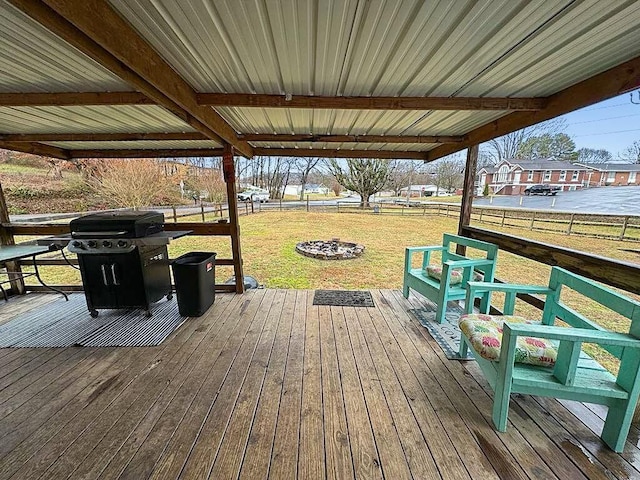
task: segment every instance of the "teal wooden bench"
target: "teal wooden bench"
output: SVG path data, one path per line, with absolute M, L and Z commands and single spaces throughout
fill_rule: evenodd
M 622 452 L 640 392 L 640 303 L 628 298 L 585 278 L 558 267 L 553 267 L 548 287 L 472 282 L 467 284 L 467 314 L 460 318 L 461 337 L 460 352 L 464 359 L 470 348 L 494 392 L 492 421 L 498 431 L 506 431 L 510 393 L 518 393 L 559 398 L 606 405 L 609 407 L 601 438 L 613 451 Z M 616 333 L 606 330 L 562 302 L 559 297 L 564 286 L 631 320 L 628 333 Z M 512 317 L 517 292 L 546 296 L 541 322 L 523 323 L 522 317 Z M 505 294 L 504 317 L 472 314 L 471 299 L 489 292 L 501 292 Z M 582 343 L 597 344 L 621 360 L 617 378 L 581 350 Z M 556 318 L 565 322 L 568 326 L 554 326 Z M 502 326 L 502 338 L 494 334 Z
M 494 279 L 498 247 L 490 243 L 451 234 L 444 234 L 442 246 L 407 247 L 405 253 L 405 263 L 403 287 L 403 296 L 408 299 L 410 288 L 437 304 L 436 322 L 444 323 L 447 301 L 463 300 L 466 295 L 465 285 L 473 278 L 474 272 L 483 276 L 483 281 L 491 283 Z M 436 252 L 441 252 L 442 271 L 439 279 L 428 275 L 426 269 L 429 265 L 433 265 L 431 255 Z M 478 259 L 472 259 L 455 253 L 454 244 L 465 246 L 482 252 L 484 258 Z M 490 292 L 482 296 L 480 310 L 487 313 L 490 306 Z M 422 259 L 420 268 L 412 268 L 413 255 L 422 253 Z M 460 283 L 453 283 L 452 276 L 457 276 Z

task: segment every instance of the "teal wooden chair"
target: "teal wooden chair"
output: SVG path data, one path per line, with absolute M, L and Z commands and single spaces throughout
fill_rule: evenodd
M 497 431 L 506 431 L 510 393 L 531 394 L 601 404 L 609 407 L 601 438 L 613 451 L 622 452 L 640 392 L 640 303 L 617 293 L 590 280 L 558 267 L 553 267 L 548 287 L 470 282 L 467 286 L 467 314 L 460 318 L 461 337 L 460 354 L 464 357 L 470 348 L 489 383 L 495 392 L 492 418 Z M 564 286 L 629 319 L 631 323 L 627 333 L 611 333 L 560 301 L 560 294 Z M 518 292 L 546 296 L 541 323 L 512 316 Z M 477 296 L 496 291 L 505 293 L 504 316 L 473 314 L 470 302 Z M 598 344 L 620 360 L 619 374 L 614 376 L 580 349 L 583 343 Z M 555 326 L 556 318 L 569 326 Z
M 405 253 L 405 261 L 403 285 L 403 296 L 408 299 L 410 288 L 423 295 L 437 305 L 436 320 L 439 324 L 444 322 L 447 302 L 452 301 L 463 300 L 466 295 L 466 286 L 469 281 L 474 279 L 481 279 L 485 282 L 492 282 L 494 279 L 498 249 L 496 245 L 490 243 L 452 234 L 443 234 L 443 245 L 419 247 L 407 247 Z M 484 258 L 472 259 L 455 253 L 454 245 L 462 245 L 483 253 Z M 490 293 L 481 294 L 481 301 L 480 310 L 485 313 L 489 311 L 490 303 Z M 422 254 L 422 259 L 419 268 L 412 268 L 413 255 Z M 442 264 L 433 263 L 432 255 L 438 251 L 441 255 Z

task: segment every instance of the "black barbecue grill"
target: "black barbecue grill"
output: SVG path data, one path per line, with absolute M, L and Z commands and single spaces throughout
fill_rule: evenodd
M 170 239 L 179 237 L 189 232 L 164 232 L 164 215 L 160 212 L 121 211 L 123 212 L 103 212 L 80 217 L 70 222 L 71 236 L 68 240 L 68 250 L 77 254 L 88 309 L 92 317 L 96 317 L 99 309 L 120 309 L 143 308 L 148 316 L 152 316 L 150 305 L 164 297 L 171 300 L 172 294 L 167 245 Z

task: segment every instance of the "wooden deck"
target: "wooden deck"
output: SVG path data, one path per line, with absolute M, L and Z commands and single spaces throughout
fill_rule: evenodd
M 313 292 L 297 290 L 253 290 L 243 295 L 221 294 L 206 316 L 189 321 L 158 348 L 0 349 L 0 479 L 63 478 L 310 479 L 405 479 L 640 478 L 639 436 L 635 426 L 622 456 L 608 450 L 594 433 L 602 427 L 601 408 L 522 395 L 512 400 L 509 429 L 498 435 L 490 424 L 491 395 L 474 362 L 448 361 L 427 332 L 405 311 L 412 306 L 398 291 L 372 291 L 376 308 L 313 307 Z M 31 295 L 0 305 L 0 322 L 27 308 L 42 308 L 51 296 Z

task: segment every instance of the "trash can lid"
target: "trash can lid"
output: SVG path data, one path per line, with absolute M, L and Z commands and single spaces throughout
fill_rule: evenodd
M 216 252 L 189 252 L 184 254 L 173 261 L 174 264 L 184 265 L 191 264 L 199 264 L 208 261 L 213 258 L 214 260 L 217 254 Z

